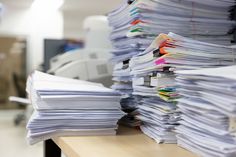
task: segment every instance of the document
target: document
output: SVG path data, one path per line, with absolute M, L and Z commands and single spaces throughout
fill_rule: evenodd
M 235 85 L 236 81 L 235 73 L 236 75 L 236 67 L 235 65 L 229 66 L 217 68 L 207 68 L 196 70 L 184 70 L 176 71 L 176 75 L 181 79 L 177 79 L 178 84 L 180 85 L 179 88 L 185 90 L 185 89 L 189 90 L 193 86 L 197 87 L 191 93 L 185 92 L 184 97 L 178 100 L 178 108 L 182 113 L 181 118 L 180 125 L 176 127 L 177 137 L 177 141 L 180 146 L 200 155 L 207 156 L 212 157 L 210 156 L 232 157 L 236 155 L 236 131 L 235 127 L 236 113 Z M 182 84 L 187 81 L 189 85 L 185 86 Z M 192 97 L 192 93 L 196 93 L 197 97 Z M 182 95 L 182 90 L 180 90 L 180 94 Z
M 117 92 L 111 89 L 107 88 L 100 84 L 84 81 L 69 79 L 51 75 L 36 71 L 27 79 L 27 91 L 31 102 L 35 111 L 28 122 L 27 127 L 28 133 L 27 138 L 29 143 L 32 144 L 51 138 L 58 136 L 70 136 L 77 135 L 75 136 L 88 135 L 115 135 L 117 127 L 118 120 L 126 114 L 121 109 L 120 103 L 121 95 Z
M 235 26 L 236 22 L 230 20 L 232 8 L 236 3 L 232 0 L 226 0 L 222 1 L 216 0 L 142 0 L 136 0 L 132 2 L 123 1 L 119 6 L 108 14 L 109 23 L 112 28 L 110 38 L 113 48 L 111 61 L 115 66 L 113 73 L 114 84 L 112 88 L 122 94 L 125 99 L 122 104 L 122 108 L 129 108 L 133 106 L 133 112 L 140 112 L 132 118 L 142 120 L 141 129 L 149 136 L 160 143 L 171 143 L 176 142 L 175 136 L 172 136 L 175 129 L 172 127 L 165 134 L 162 129 L 170 124 L 162 123 L 155 124 L 156 112 L 150 112 L 152 108 L 144 108 L 139 106 L 145 106 L 147 102 L 132 101 L 134 97 L 138 97 L 142 99 L 154 99 L 154 104 L 176 105 L 179 98 L 184 96 L 188 96 L 194 99 L 204 93 L 194 92 L 199 88 L 174 73 L 179 70 L 188 70 L 235 65 L 235 47 L 231 47 L 232 35 L 232 30 Z M 225 106 L 223 111 L 227 111 L 228 106 Z M 211 96 L 205 94 L 205 99 Z M 170 121 L 175 116 L 169 116 Z M 186 88 L 177 88 L 182 85 Z M 174 113 L 178 118 L 180 114 Z M 130 105 L 135 102 L 137 105 Z M 200 79 L 202 76 L 196 76 Z M 172 111 L 179 110 L 175 108 Z

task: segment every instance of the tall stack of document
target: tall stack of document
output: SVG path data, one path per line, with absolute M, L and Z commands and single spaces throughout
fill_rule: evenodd
M 170 66 L 166 66 L 158 67 L 154 62 L 162 55 L 159 51 L 159 47 L 162 43 L 166 42 L 167 37 L 162 34 L 158 36 L 146 50 L 138 55 L 133 57 L 130 62 L 130 66 L 132 70 L 131 73 L 133 75 L 133 79 L 132 83 L 134 92 L 133 91 L 133 95 L 138 95 L 142 97 L 141 103 L 138 107 L 138 113 L 139 113 L 136 117 L 142 121 L 141 130 L 150 137 L 154 139 L 157 143 L 176 143 L 176 139 L 174 129 L 178 124 L 180 113 L 176 109 L 176 100 L 179 96 L 176 91 L 175 84 L 175 80 L 174 74 Z
M 234 0 L 221 1 L 215 0 L 206 0 L 202 1 L 192 0 L 140 0 L 130 1 L 124 0 L 124 2 L 117 8 L 108 14 L 108 20 L 113 30 L 110 37 L 114 48 L 112 52 L 113 56 L 111 60 L 115 65 L 114 69 L 113 78 L 115 82 L 112 88 L 126 95 L 125 98 L 129 97 L 134 97 L 130 94 L 133 92 L 132 83 L 132 76 L 130 73 L 130 59 L 135 56 L 143 52 L 151 43 L 158 34 L 163 33 L 174 32 L 184 36 L 191 37 L 198 40 L 227 45 L 231 43 L 232 38 L 229 34 L 235 25 L 235 22 L 229 20 L 231 7 L 235 4 Z M 132 109 L 135 110 L 136 106 Z
M 177 128 L 177 133 L 178 145 L 195 153 L 201 156 L 208 157 L 236 157 L 236 84 L 236 66 L 226 66 L 228 67 L 214 68 L 208 68 L 196 70 L 182 70 L 176 72 L 178 76 L 176 78 L 179 88 L 180 93 L 184 97 L 179 100 L 178 107 L 182 113 L 180 124 Z
M 143 98 L 140 105 L 138 106 L 140 115 L 136 116 L 144 123 L 141 127 L 144 133 L 154 139 L 159 143 L 172 143 L 176 142 L 174 130 L 177 125 L 180 118 L 180 112 L 178 111 L 176 106 L 177 100 L 180 96 L 179 91 L 176 85 L 174 71 L 182 69 L 196 69 L 232 65 L 236 64 L 236 48 L 229 46 L 224 46 L 197 41 L 192 39 L 183 37 L 173 33 L 169 33 L 168 35 L 164 34 L 160 34 L 145 51 L 136 56 L 132 57 L 130 62 L 131 72 L 133 76 L 133 94 L 142 96 Z M 181 90 L 182 94 L 186 92 L 190 94 L 191 91 L 187 91 Z
M 114 55 L 119 56 L 113 59 L 117 61 L 125 58 L 129 60 L 129 56 L 138 52 L 133 52 L 138 48 L 136 47 L 146 48 L 155 37 L 157 34 L 163 33 L 174 32 L 184 36 L 191 36 L 195 38 L 207 41 L 225 43 L 230 43 L 231 37 L 227 35 L 233 27 L 235 22 L 229 20 L 230 18 L 230 8 L 236 4 L 234 0 L 223 1 L 213 0 L 202 0 L 200 1 L 194 0 L 136 0 L 129 5 L 126 0 L 116 9 L 111 12 L 108 16 L 110 24 L 113 28 L 113 31 L 111 35 L 111 39 L 115 48 Z M 123 50 L 130 51 L 129 55 Z
M 35 110 L 27 125 L 28 132 L 27 136 L 30 144 L 31 144 L 57 136 L 87 135 L 112 135 L 116 134 L 117 122 L 124 114 L 120 108 L 120 94 L 110 89 L 105 87 L 100 84 L 77 80 L 58 77 L 35 71 L 27 81 L 27 91 L 32 104 Z

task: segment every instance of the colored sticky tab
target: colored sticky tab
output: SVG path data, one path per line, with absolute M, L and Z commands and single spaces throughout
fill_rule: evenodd
M 175 92 L 176 90 L 176 88 L 174 87 L 166 87 L 158 89 L 158 91 L 161 91 L 164 92 L 162 91 L 167 92 Z
M 167 50 L 166 52 L 163 46 L 162 48 L 159 48 L 160 54 L 164 54 L 162 55 L 167 54 L 168 54 Z
M 132 16 L 137 15 L 139 12 L 138 11 L 134 11 L 129 14 Z
M 175 99 L 171 98 L 170 97 L 159 94 L 159 97 L 163 100 L 169 102 L 176 102 Z
M 230 119 L 229 117 L 229 131 L 234 133 L 236 136 L 236 118 L 231 117 Z
M 137 28 L 130 31 L 131 32 L 142 32 L 142 28 Z
M 154 48 L 158 48 L 161 46 L 159 45 L 165 44 L 163 46 L 166 44 L 162 42 L 166 42 L 167 40 L 170 41 L 167 39 L 170 39 L 167 34 L 164 34 L 162 33 L 158 35 L 158 38 L 157 36 L 153 42 L 152 42 L 151 46 Z
M 161 48 L 166 46 L 168 40 L 166 40 L 162 42 L 159 47 Z
M 130 12 L 130 13 L 137 12 L 139 9 L 136 7 L 135 7 L 131 9 Z
M 164 47 L 169 47 L 174 48 L 176 47 L 172 44 L 170 39 L 167 39 L 161 43 L 159 47 L 161 48 Z
M 166 62 L 164 58 L 158 58 L 155 62 L 156 65 L 165 64 Z
M 138 19 L 139 20 L 133 20 L 135 21 L 131 22 L 131 25 L 136 25 L 140 23 L 145 23 L 143 21 Z

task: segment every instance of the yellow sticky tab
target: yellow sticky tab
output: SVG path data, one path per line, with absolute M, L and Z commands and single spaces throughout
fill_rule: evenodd
M 236 137 L 236 118 L 231 117 L 230 119 L 229 117 L 229 131 L 232 132 Z

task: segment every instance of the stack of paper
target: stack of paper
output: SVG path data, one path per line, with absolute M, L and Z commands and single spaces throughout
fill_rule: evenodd
M 130 75 L 129 61 L 126 61 L 119 63 L 114 66 L 113 78 L 113 82 L 114 80 L 115 82 L 112 86 L 112 88 L 117 90 L 118 91 L 122 94 L 126 95 L 130 95 L 133 91 L 131 82 L 132 78 L 131 73 Z
M 132 82 L 132 78 L 130 66 L 129 67 L 130 62 L 129 60 L 126 60 L 119 62 L 114 66 L 113 77 L 113 81 L 115 81 L 111 88 L 117 91 L 121 94 L 122 94 L 121 104 L 122 110 L 126 112 L 128 114 L 120 120 L 120 124 L 123 124 L 132 127 L 140 126 L 140 120 L 136 119 L 135 116 L 137 113 L 137 107 L 140 100 L 139 101 L 139 97 L 133 96 L 132 95 L 133 91 Z M 132 55 L 128 57 L 131 58 Z
M 124 114 L 120 109 L 120 94 L 99 84 L 92 83 L 84 81 L 69 79 L 54 76 L 35 71 L 27 82 L 27 90 L 30 99 L 35 111 L 27 125 L 29 143 L 31 144 L 57 136 L 86 135 L 112 135 L 116 134 L 117 122 Z
M 129 60 L 127 61 L 121 62 L 115 65 L 114 68 L 113 77 L 113 81 L 115 81 L 111 88 L 122 94 L 121 105 L 122 110 L 129 114 L 123 117 L 120 121 L 120 124 L 122 124 L 133 127 L 138 126 L 140 125 L 140 121 L 134 118 L 134 117 L 137 113 L 136 109 L 139 101 L 138 97 L 132 96 L 133 89 L 132 84 L 132 76 L 130 73 L 131 70 L 129 66 Z
M 133 95 L 140 95 L 146 100 L 151 99 L 153 104 L 158 105 L 162 104 L 162 108 L 157 108 L 151 105 L 146 101 L 142 101 L 142 104 L 138 106 L 140 115 L 136 116 L 144 123 L 141 128 L 145 133 L 159 142 L 169 143 L 174 141 L 174 129 L 178 122 L 180 114 L 176 109 L 176 101 L 180 98 L 179 91 L 176 85 L 174 72 L 179 69 L 194 69 L 232 65 L 236 64 L 236 52 L 235 48 L 228 46 L 224 46 L 202 42 L 187 38 L 171 33 L 167 34 L 160 34 L 145 51 L 136 56 L 132 57 L 130 61 L 131 74 L 133 75 Z M 155 119 L 160 116 L 160 109 L 166 118 L 161 123 Z M 195 96 L 197 95 L 190 90 L 182 89 L 182 94 L 186 93 Z M 161 135 L 168 135 L 160 138 L 160 130 L 157 129 L 162 129 Z M 167 110 L 166 110 L 165 106 L 173 106 Z M 167 125 L 170 130 L 163 130 Z M 169 123 L 170 119 L 172 123 Z M 187 84 L 184 86 L 188 87 Z
M 236 84 L 236 66 L 227 66 L 229 67 L 213 68 L 209 68 L 197 70 L 184 70 L 176 72 L 178 76 L 176 80 L 178 84 L 180 92 L 183 98 L 179 99 L 178 108 L 183 114 L 181 117 L 180 126 L 177 127 L 177 132 L 178 144 L 182 147 L 187 149 L 201 156 L 208 157 L 236 157 Z
M 152 48 L 153 45 L 157 45 L 160 37 L 159 37 L 143 52 L 138 55 L 131 58 L 130 63 L 131 73 L 133 76 L 132 84 L 134 89 L 133 95 L 137 95 L 143 98 L 138 107 L 139 114 L 135 116 L 142 121 L 141 130 L 146 134 L 152 138 L 159 143 L 176 143 L 176 139 L 174 129 L 178 123 L 179 118 L 180 114 L 176 109 L 176 100 L 179 96 L 176 90 L 175 85 L 175 78 L 173 72 L 170 67 L 164 66 L 158 68 L 153 62 L 160 57 L 158 46 L 156 48 Z M 161 40 L 160 44 L 166 40 Z
M 140 106 L 139 104 L 139 113 L 136 117 L 142 120 L 141 130 L 147 135 L 152 138 L 158 143 L 176 143 L 176 139 L 174 131 L 173 133 L 174 127 L 179 123 L 177 123 L 179 119 L 179 113 L 176 109 L 176 105 L 173 103 L 169 103 L 162 100 L 156 96 L 157 97 L 144 97 Z
M 231 7 L 235 5 L 234 0 L 223 1 L 213 0 L 204 0 L 199 1 L 193 0 L 180 0 L 182 1 L 174 0 L 136 0 L 129 5 L 126 1 L 108 15 L 110 24 L 113 28 L 113 31 L 111 35 L 111 39 L 116 50 L 113 51 L 114 56 L 113 60 L 118 62 L 127 59 L 131 56 L 140 52 L 140 48 L 143 49 L 147 47 L 155 37 L 157 34 L 163 33 L 174 32 L 184 36 L 190 36 L 202 41 L 224 44 L 229 44 L 232 39 L 232 37 L 228 34 L 235 24 L 235 22 L 229 20 Z
M 202 42 L 188 38 L 183 37 L 175 34 L 173 33 L 169 33 L 168 35 L 162 34 L 156 39 L 157 43 L 156 46 L 160 46 L 159 50 L 160 50 L 161 57 L 157 58 L 153 63 L 152 65 L 156 64 L 158 67 L 162 67 L 164 65 L 175 67 L 177 70 L 182 69 L 196 69 L 214 67 L 219 66 L 223 66 L 232 65 L 235 63 L 236 55 L 236 48 L 232 46 L 226 46 L 214 44 L 210 44 L 205 42 Z M 165 41 L 160 45 L 159 41 Z
M 212 43 L 218 43 L 225 45 L 230 45 L 232 38 L 230 34 L 236 22 L 229 20 L 231 15 L 230 11 L 231 7 L 235 4 L 234 0 L 221 1 L 215 0 L 180 0 L 137 0 L 133 1 L 125 0 L 122 4 L 114 10 L 108 14 L 108 18 L 110 25 L 113 29 L 110 37 L 113 45 L 114 50 L 112 52 L 113 55 L 111 60 L 115 65 L 113 75 L 113 79 L 115 82 L 112 88 L 129 97 L 133 91 L 132 84 L 132 78 L 130 66 L 130 59 L 134 56 L 141 54 L 151 43 L 158 34 L 163 33 L 174 32 L 184 36 L 191 37 L 195 39 Z M 152 64 L 144 65 L 149 68 L 151 72 L 157 66 Z M 172 90 L 168 91 L 162 91 L 164 96 L 172 94 Z M 135 73 L 143 71 L 142 66 L 135 69 Z M 137 82 L 142 81 L 146 83 L 149 78 L 143 78 Z M 134 107 L 132 111 L 136 111 Z

